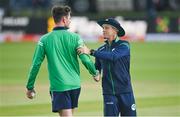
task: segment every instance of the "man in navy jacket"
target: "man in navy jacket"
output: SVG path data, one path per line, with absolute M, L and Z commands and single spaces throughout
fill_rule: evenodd
M 133 92 L 131 82 L 130 71 L 130 50 L 129 43 L 126 41 L 121 40 L 118 38 L 125 35 L 125 31 L 124 30 L 121 26 L 119 22 L 112 18 L 108 18 L 110 19 L 101 20 L 97 22 L 103 29 L 103 35 L 106 40 L 104 45 L 98 48 L 97 50 L 89 49 L 85 46 L 84 47 L 79 49 L 78 52 L 80 53 L 84 53 L 89 54 L 95 57 L 95 63 L 96 69 L 100 71 L 99 72 L 103 74 L 102 79 L 103 98 L 104 100 L 104 116 L 136 116 L 136 107 Z

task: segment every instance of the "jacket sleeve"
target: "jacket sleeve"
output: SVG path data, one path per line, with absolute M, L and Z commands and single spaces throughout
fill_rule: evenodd
M 97 58 L 95 58 L 95 66 L 97 70 L 101 73 L 101 68 L 102 70 L 100 60 Z
M 93 55 L 94 56 L 97 58 L 105 60 L 115 61 L 120 58 L 124 56 L 129 56 L 130 54 L 129 44 L 125 43 L 120 44 L 117 48 L 114 49 L 114 50 L 107 52 L 109 51 L 100 51 L 96 50 Z
M 34 88 L 34 86 L 35 80 L 37 75 L 42 62 L 43 62 L 43 61 L 45 57 L 45 53 L 43 45 L 43 43 L 39 41 L 36 47 L 35 52 L 33 58 L 32 64 L 28 77 L 28 81 L 26 87 L 29 91 L 30 90 Z

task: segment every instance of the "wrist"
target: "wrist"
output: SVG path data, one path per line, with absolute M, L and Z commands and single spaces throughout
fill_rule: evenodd
M 97 77 L 99 75 L 99 71 L 97 70 L 96 69 L 96 74 L 92 76 L 94 77 Z
M 95 50 L 93 49 L 90 50 L 90 55 L 92 55 L 93 57 Z
M 27 90 L 29 91 L 34 90 L 34 88 L 30 88 L 26 87 Z

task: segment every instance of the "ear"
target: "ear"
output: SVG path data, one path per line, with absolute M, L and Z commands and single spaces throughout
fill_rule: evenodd
M 62 22 L 65 23 L 66 21 L 65 17 L 62 17 Z

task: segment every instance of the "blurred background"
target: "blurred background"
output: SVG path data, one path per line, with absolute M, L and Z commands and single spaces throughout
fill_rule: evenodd
M 72 9 L 72 18 L 71 25 L 69 30 L 77 33 L 81 35 L 88 47 L 97 49 L 103 43 L 102 30 L 96 23 L 97 20 L 112 17 L 117 19 L 124 28 L 126 32 L 126 35 L 120 39 L 129 41 L 131 45 L 131 74 L 133 87 L 136 98 L 137 110 L 137 114 L 140 116 L 180 116 L 180 0 L 0 0 L 0 116 L 10 115 L 21 116 L 19 115 L 28 116 L 36 115 L 39 116 L 56 116 L 57 114 L 51 113 L 51 106 L 49 92 L 48 74 L 46 68 L 47 64 L 46 59 L 43 63 L 36 82 L 37 97 L 33 100 L 28 100 L 25 96 L 25 87 L 30 66 L 36 43 L 43 34 L 51 31 L 54 26 L 53 20 L 51 16 L 51 9 L 53 5 L 69 5 Z M 103 114 L 102 94 L 101 89 L 101 83 L 95 83 L 91 78 L 91 77 L 81 64 L 81 69 L 82 89 L 79 106 L 75 114 L 77 116 L 102 116 Z
M 51 9 L 53 5 L 69 5 L 72 9 L 73 13 L 71 14 L 73 15 L 71 27 L 71 31 L 79 33 L 85 40 L 90 41 L 96 41 L 101 38 L 100 36 L 102 31 L 100 27 L 96 24 L 96 20 L 109 17 L 113 17 L 118 19 L 126 31 L 126 36 L 122 38 L 125 39 L 143 41 L 152 41 L 157 40 L 170 41 L 174 40 L 179 41 L 178 35 L 177 35 L 180 31 L 180 18 L 179 20 L 180 12 L 180 0 L 110 0 L 112 1 L 106 0 L 1 0 L 0 5 L 0 30 L 1 32 L 0 37 L 0 41 L 20 41 L 25 39 L 24 36 L 27 36 L 33 39 L 29 40 L 37 40 L 41 34 L 44 34 L 52 30 L 54 23 L 51 17 Z M 160 37 L 155 39 L 154 36 L 158 36 Z M 160 35 L 163 33 L 165 36 Z M 151 35 L 148 34 L 151 33 Z

